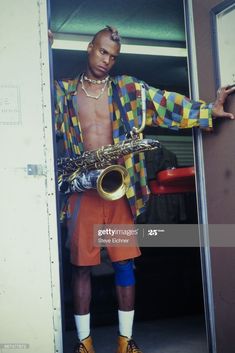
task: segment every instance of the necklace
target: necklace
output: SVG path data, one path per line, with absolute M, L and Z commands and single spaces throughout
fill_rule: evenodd
M 102 84 L 106 83 L 109 79 L 109 74 L 105 79 L 101 80 L 97 80 L 88 78 L 84 73 L 83 75 L 83 80 L 86 81 L 87 81 L 94 84 Z
M 84 85 L 84 75 L 83 73 L 80 80 L 81 84 L 81 87 L 84 92 L 85 93 L 87 97 L 91 98 L 96 99 L 98 100 L 103 94 L 107 85 L 108 81 L 108 78 L 105 82 L 104 85 L 101 89 L 99 94 L 96 96 L 89 94 L 86 89 Z

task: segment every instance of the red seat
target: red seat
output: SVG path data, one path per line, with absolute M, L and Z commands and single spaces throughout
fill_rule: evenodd
M 195 167 L 186 167 L 184 168 L 177 168 L 164 170 L 156 174 L 156 180 L 150 180 L 149 185 L 150 189 L 153 194 L 167 194 L 174 193 L 195 192 Z

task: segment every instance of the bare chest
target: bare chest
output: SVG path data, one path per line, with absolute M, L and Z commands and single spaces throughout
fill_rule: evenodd
M 80 86 L 78 88 L 78 117 L 80 122 L 83 138 L 85 150 L 95 149 L 105 145 L 113 143 L 112 132 L 112 125 L 110 117 L 108 98 L 108 93 L 107 88 L 102 96 L 97 99 L 92 98 L 87 96 L 82 90 Z M 92 91 L 93 95 L 98 95 L 99 93 L 98 88 L 96 92 Z

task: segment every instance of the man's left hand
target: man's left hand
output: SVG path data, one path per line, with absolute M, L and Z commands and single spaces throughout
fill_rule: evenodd
M 212 110 L 213 119 L 214 118 L 221 118 L 219 117 L 226 118 L 235 119 L 235 118 L 234 114 L 225 112 L 223 106 L 227 98 L 230 94 L 235 92 L 235 87 L 233 86 L 225 86 L 227 87 L 222 87 L 218 89 L 217 94 L 217 98 L 213 105 Z

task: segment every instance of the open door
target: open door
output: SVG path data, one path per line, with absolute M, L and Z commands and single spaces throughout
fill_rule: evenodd
M 0 264 L 0 352 L 24 352 L 31 353 L 62 352 L 62 336 L 60 288 L 57 228 L 56 193 L 55 184 L 50 82 L 48 44 L 47 31 L 48 27 L 47 14 L 47 1 L 27 0 L 21 1 L 14 0 L 6 2 L 1 1 L 0 24 L 0 41 L 1 45 L 0 66 L 0 113 L 1 149 L 0 184 L 1 206 L 0 217 L 1 221 Z
M 202 228 L 201 239 L 202 246 L 201 251 L 201 256 L 205 307 L 209 352 L 225 353 L 232 353 L 235 349 L 235 339 L 234 335 L 235 323 L 234 319 L 235 315 L 234 303 L 235 281 L 234 273 L 235 257 L 235 249 L 232 243 L 225 246 L 222 239 L 219 246 L 210 246 L 210 240 L 212 236 L 212 228 L 216 225 L 222 226 L 221 237 L 225 236 L 228 231 L 227 225 L 230 224 L 229 231 L 234 233 L 235 184 L 235 172 L 234 157 L 235 142 L 234 138 L 235 130 L 234 121 L 214 122 L 214 134 L 202 133 L 198 130 L 194 132 L 195 154 L 197 173 L 197 188 L 199 223 L 206 225 Z M 209 0 L 205 2 L 201 2 L 194 0 L 187 0 L 185 4 L 187 23 L 188 42 L 190 51 L 190 68 L 192 97 L 197 98 L 202 97 L 207 101 L 213 101 L 218 87 L 235 83 L 235 72 L 234 68 L 235 52 L 233 36 L 235 29 L 235 6 L 234 1 L 227 1 Z M 227 111 L 235 112 L 235 96 L 230 96 L 228 102 Z

